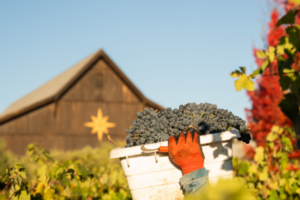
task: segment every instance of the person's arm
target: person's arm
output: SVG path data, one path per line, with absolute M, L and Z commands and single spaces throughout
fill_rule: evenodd
M 200 192 L 201 190 L 205 188 L 205 186 L 208 181 L 208 171 L 204 168 L 200 168 L 202 169 L 197 170 L 185 175 L 184 176 L 180 178 L 180 184 L 184 194 L 186 195 L 193 194 Z
M 208 171 L 204 167 L 204 160 L 202 152 L 200 147 L 199 140 L 198 141 L 199 135 L 194 131 L 194 135 L 189 131 L 185 136 L 184 133 L 180 134 L 177 143 L 174 135 L 169 138 L 168 152 L 169 150 L 169 156 L 172 161 L 181 168 L 184 176 L 180 180 L 180 184 L 185 196 L 186 195 L 193 194 L 197 193 L 202 190 L 208 181 Z

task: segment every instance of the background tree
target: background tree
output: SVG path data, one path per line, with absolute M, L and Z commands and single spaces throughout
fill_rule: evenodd
M 271 19 L 269 23 L 269 30 L 267 36 L 267 50 L 262 50 L 254 49 L 257 64 L 259 68 L 249 75 L 245 73 L 246 69 L 243 67 L 231 73 L 231 76 L 238 78 L 235 82 L 235 86 L 237 91 L 244 89 L 252 91 L 247 93 L 252 101 L 252 109 L 246 111 L 250 127 L 254 137 L 260 146 L 265 146 L 265 137 L 270 131 L 273 125 L 286 126 L 291 126 L 295 129 L 298 149 L 300 146 L 300 116 L 299 112 L 300 104 L 300 70 L 300 37 L 300 29 L 299 2 L 295 0 L 289 1 L 274 1 L 283 8 L 284 16 L 279 19 L 279 14 L 278 10 L 274 9 L 271 14 Z M 263 75 L 257 80 L 258 88 L 254 91 L 254 83 L 250 80 L 259 76 Z

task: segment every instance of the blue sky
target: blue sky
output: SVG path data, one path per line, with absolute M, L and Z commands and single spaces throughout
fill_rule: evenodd
M 92 0 L 86 1 L 69 0 L 61 1 L 8 1 L 0 0 L 0 23 L 1 27 L 0 36 L 0 113 L 12 103 L 56 76 L 101 47 L 127 76 L 148 98 L 165 107 L 175 108 L 182 104 L 193 102 L 199 103 L 204 102 L 217 104 L 221 108 L 228 109 L 238 116 L 245 118 L 244 109 L 252 107 L 245 92 L 236 92 L 234 86 L 234 79 L 229 76 L 230 72 L 241 66 L 246 66 L 249 73 L 256 68 L 252 53 L 252 46 L 262 47 L 261 35 L 268 19 L 268 8 L 264 0 L 199 1 L 178 1 L 172 0 L 156 1 L 96 1 Z

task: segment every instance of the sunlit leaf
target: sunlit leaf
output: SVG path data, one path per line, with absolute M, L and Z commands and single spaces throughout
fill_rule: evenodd
M 244 74 L 246 73 L 246 68 L 244 67 L 240 67 L 241 72 Z
M 270 63 L 269 60 L 265 60 L 260 67 L 263 72 L 266 70 Z
M 272 142 L 276 139 L 278 138 L 277 134 L 273 132 L 272 132 L 268 134 L 266 140 L 270 142 Z
M 22 190 L 20 193 L 20 195 L 16 196 L 14 196 L 13 200 L 30 200 L 31 199 L 30 194 L 28 194 L 26 190 Z
M 44 196 L 43 196 L 45 200 L 53 200 L 54 198 L 55 190 L 53 190 L 53 189 L 49 187 L 45 189 L 44 192 Z
M 236 80 L 234 84 L 235 84 L 236 91 L 239 91 L 243 89 L 243 88 L 247 90 L 252 91 L 255 89 L 254 86 L 254 82 L 250 80 L 250 78 L 245 74 L 244 74 L 240 76 L 239 79 Z
M 236 70 L 231 73 L 230 74 L 231 77 L 236 78 L 237 78 L 241 75 L 243 74 L 239 71 L 237 70 Z
M 276 48 L 272 46 L 270 46 L 269 49 L 269 61 L 272 62 L 274 61 L 275 57 L 275 52 Z
M 258 75 L 262 74 L 263 72 L 261 68 L 260 67 L 256 69 L 250 76 L 252 78 L 254 78 Z
M 266 181 L 268 178 L 268 168 L 267 167 L 263 167 L 265 168 L 261 171 L 263 172 L 259 172 L 259 180 L 262 181 Z
M 23 165 L 19 164 L 15 164 L 14 168 L 15 167 L 17 169 L 25 169 Z
M 262 59 L 266 59 L 268 56 L 268 52 L 267 52 L 263 50 L 261 51 L 257 51 L 256 54 L 257 57 Z
M 25 178 L 27 177 L 25 171 L 21 171 L 20 174 L 20 175 L 23 179 L 27 179 Z
M 255 154 L 254 159 L 257 163 L 261 163 L 264 159 L 264 148 L 262 147 L 257 147 L 255 150 L 256 153 Z
M 285 53 L 285 49 L 290 51 L 293 52 L 297 49 L 293 48 L 294 46 L 289 42 L 289 38 L 287 37 L 282 37 L 280 40 L 279 44 L 277 46 L 277 53 L 279 54 L 283 54 Z
M 290 138 L 286 137 L 282 137 L 281 140 L 283 147 L 283 148 L 287 149 L 285 150 L 291 152 L 293 150 L 293 146 L 291 141 Z
M 271 132 L 278 134 L 281 134 L 282 133 L 284 129 L 279 126 L 274 125 L 271 130 Z
M 255 174 L 258 173 L 258 166 L 255 164 L 251 164 L 251 166 L 250 166 L 248 171 L 250 175 L 251 174 Z

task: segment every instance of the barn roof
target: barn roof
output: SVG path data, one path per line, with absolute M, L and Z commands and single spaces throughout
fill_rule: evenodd
M 116 65 L 107 55 L 102 49 L 100 49 L 94 53 L 84 59 L 64 72 L 43 85 L 27 95 L 10 105 L 0 116 L 0 124 L 10 120 L 38 108 L 50 103 L 58 100 L 76 81 L 80 79 L 82 75 L 92 67 L 98 60 L 103 59 L 108 65 L 144 104 L 148 106 L 162 109 L 163 107 L 151 101 L 144 96 L 141 92 L 127 77 Z

